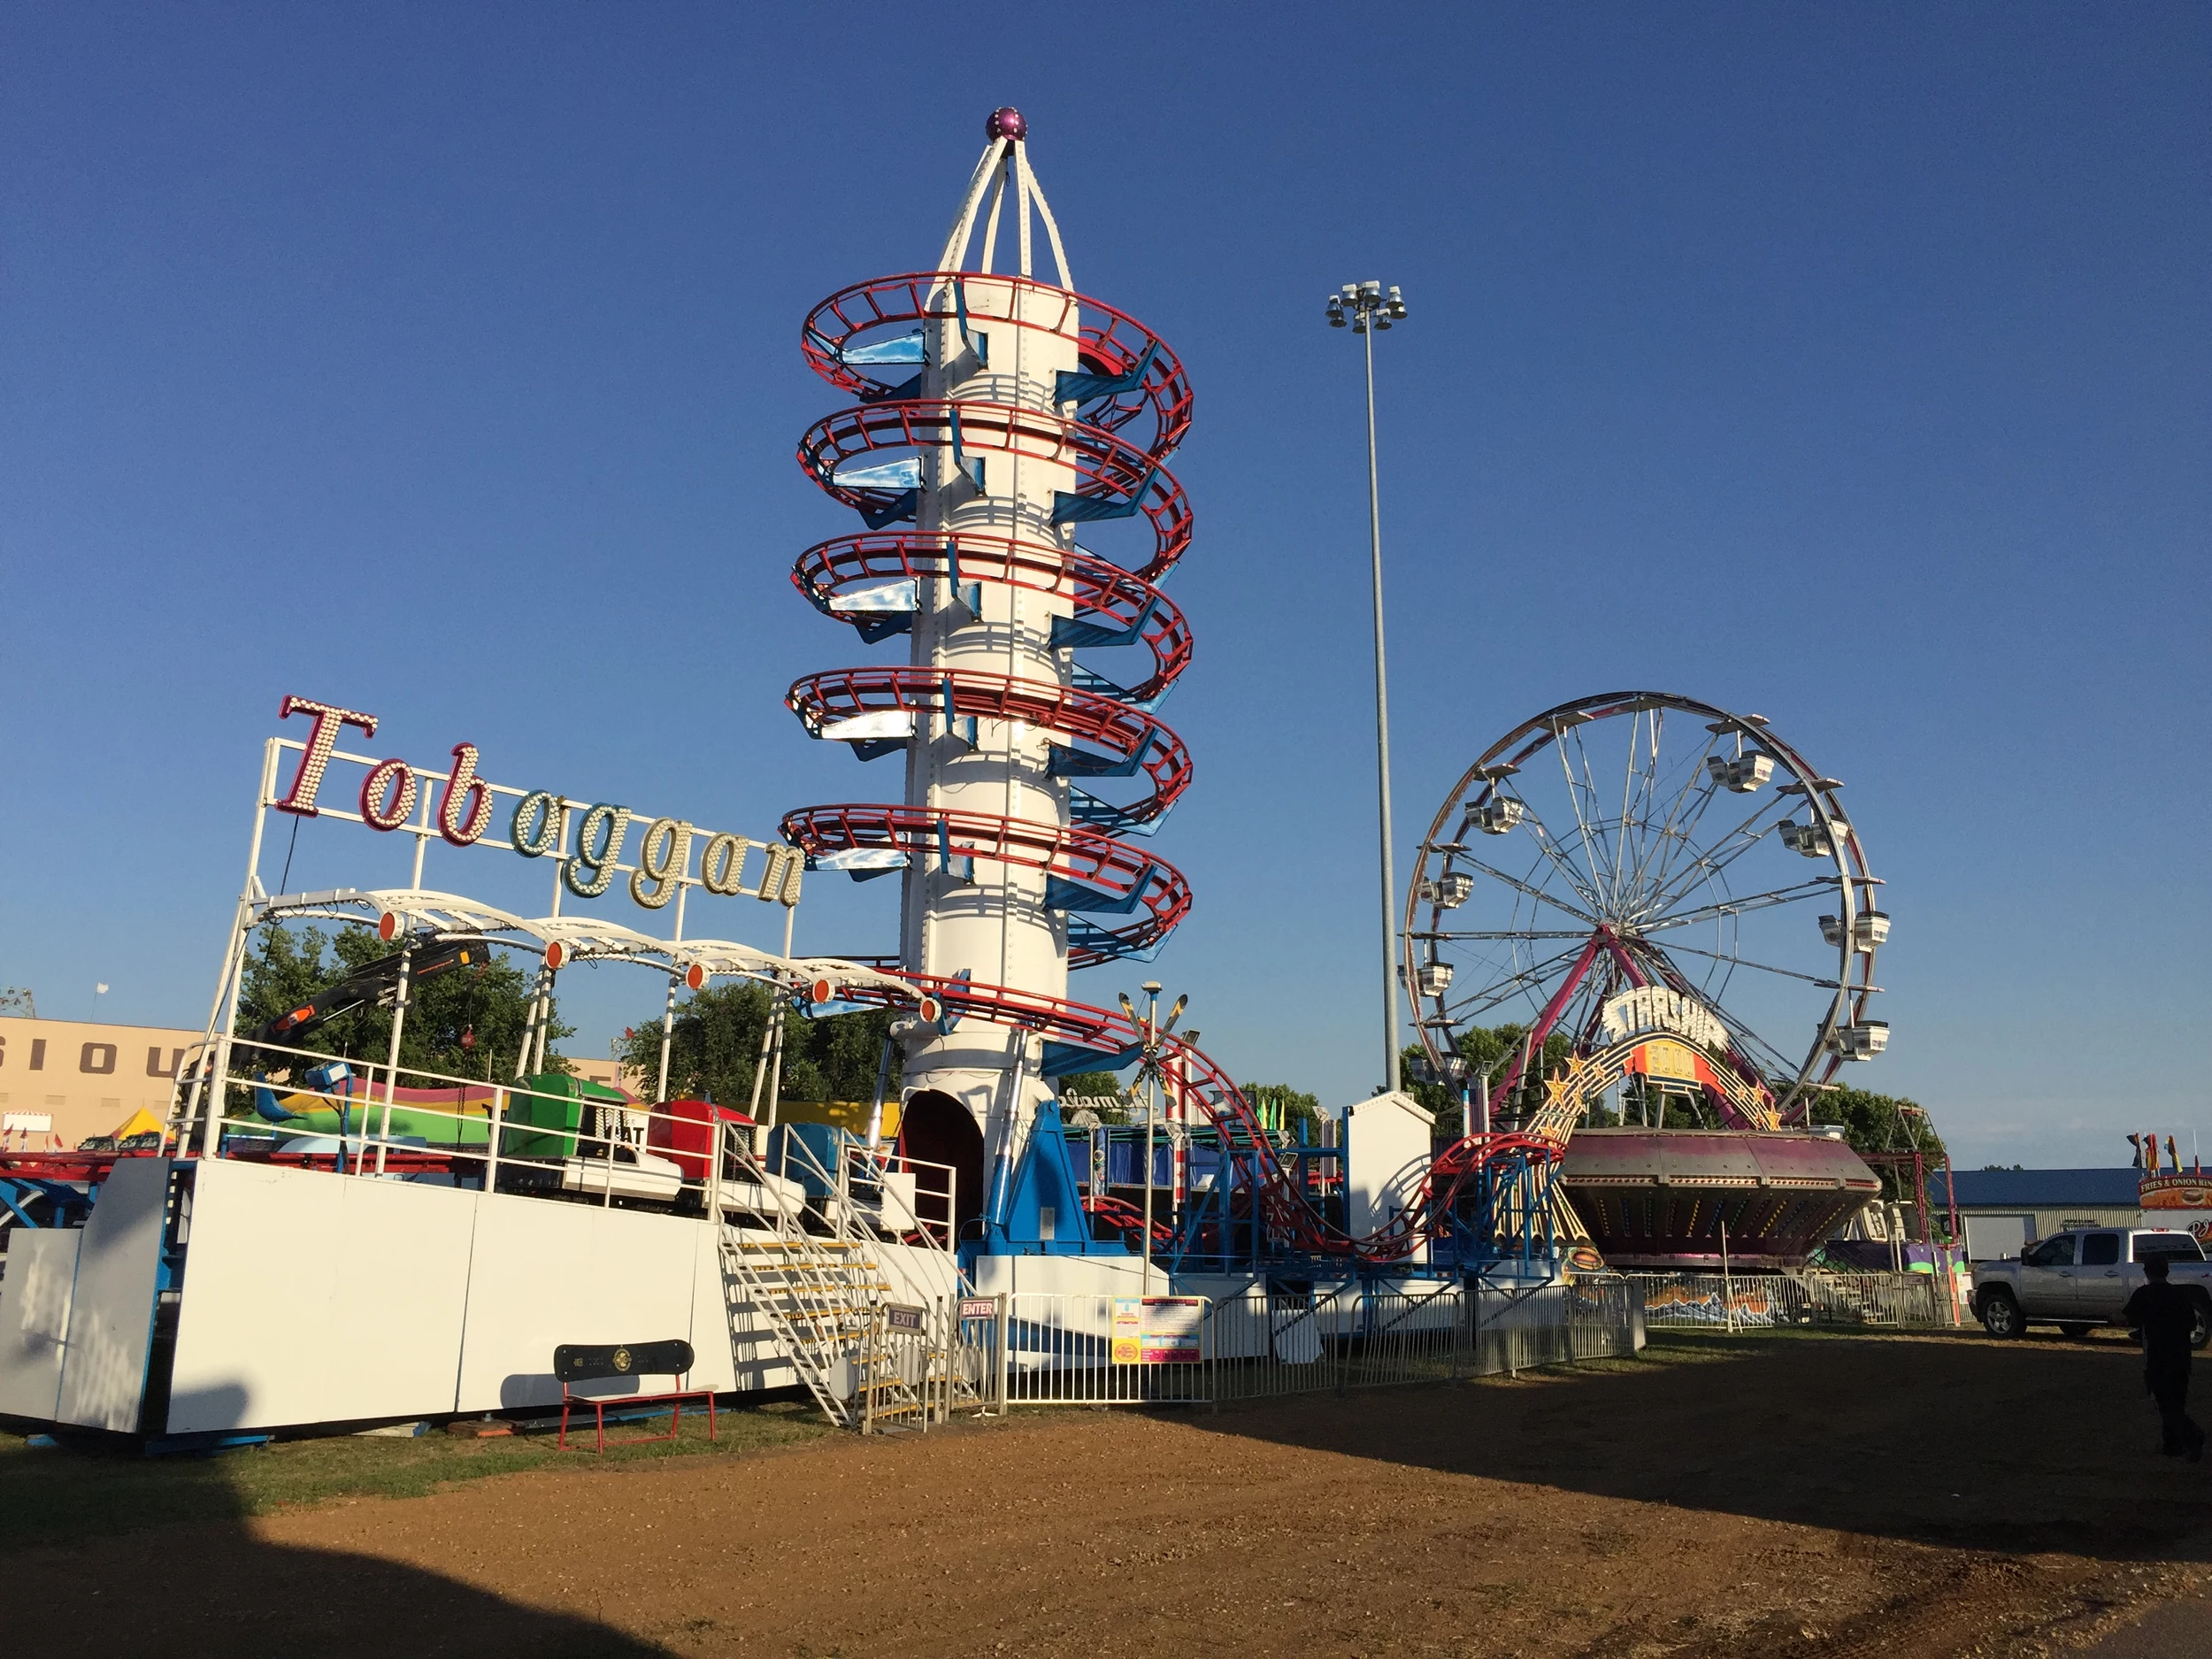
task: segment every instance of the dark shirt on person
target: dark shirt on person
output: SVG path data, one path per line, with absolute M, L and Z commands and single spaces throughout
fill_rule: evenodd
M 2134 1291 L 2122 1311 L 2125 1323 L 2140 1330 L 2147 1365 L 2162 1369 L 2188 1369 L 2191 1356 L 2190 1340 L 2195 1317 L 2195 1302 L 2190 1293 L 2169 1282 L 2151 1280 Z

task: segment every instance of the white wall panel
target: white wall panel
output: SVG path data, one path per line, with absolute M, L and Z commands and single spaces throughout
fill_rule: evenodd
M 879 1247 L 879 1261 L 895 1300 L 926 1305 L 957 1295 L 956 1264 L 949 1253 L 917 1246 L 886 1244 Z
M 703 1221 L 505 1194 L 478 1197 L 479 1220 L 469 1288 L 458 1409 L 466 1412 L 557 1403 L 560 1390 L 552 1372 L 553 1348 L 563 1343 L 640 1342 L 682 1337 L 703 1354 L 718 1341 L 726 1349 L 723 1321 L 695 1332 L 695 1290 L 702 1270 L 698 1240 L 710 1231 Z M 633 1379 L 629 1391 L 634 1392 L 659 1386 L 659 1379 Z
M 449 1188 L 220 1160 L 198 1165 L 168 1420 L 172 1434 L 448 1412 L 454 1410 L 476 1195 Z
M 221 1160 L 198 1167 L 166 1431 L 180 1434 L 556 1404 L 551 1351 L 561 1342 L 638 1342 L 684 1336 L 698 1353 L 695 1384 L 722 1390 L 792 1386 L 797 1379 L 762 1318 L 726 1302 L 714 1232 L 705 1221 Z M 0 1307 L 0 1337 L 24 1416 L 50 1415 L 56 1366 L 65 1382 L 75 1360 L 65 1250 L 87 1232 L 30 1248 L 40 1265 Z M 111 1286 L 98 1325 L 150 1324 L 159 1211 L 150 1206 L 142 1284 Z M 944 1276 L 942 1261 L 895 1248 L 895 1281 L 919 1288 Z M 127 1405 L 134 1413 L 144 1356 L 141 1344 Z M 127 1202 L 110 1211 L 111 1233 L 132 1208 Z M 80 1328 L 88 1324 L 81 1291 L 73 1315 Z
M 75 1271 L 83 1234 L 80 1229 L 15 1228 L 9 1233 L 4 1279 L 0 1279 L 0 1413 L 42 1421 L 53 1421 L 58 1407 Z
M 150 1344 L 160 1248 L 165 1217 L 170 1162 L 157 1157 L 119 1160 L 102 1187 L 81 1235 L 69 1316 L 67 1344 L 55 1415 L 60 1422 L 125 1432 L 136 1432 Z
M 1381 1094 L 1352 1104 L 1344 1113 L 1348 1231 L 1356 1238 L 1384 1228 L 1413 1202 L 1433 1157 L 1431 1142 L 1435 1118 L 1406 1094 Z M 1408 1259 L 1425 1259 L 1423 1251 Z
M 1141 1294 L 1143 1265 L 1141 1256 L 986 1256 L 978 1259 L 974 1284 L 978 1295 L 1010 1293 L 1113 1297 Z M 1150 1279 L 1153 1295 L 1171 1294 L 1170 1278 L 1164 1263 L 1156 1259 Z

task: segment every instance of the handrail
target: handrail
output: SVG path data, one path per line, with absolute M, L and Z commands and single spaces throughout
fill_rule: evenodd
M 236 1157 L 242 1141 L 275 1142 L 257 1160 L 318 1168 L 326 1158 L 334 1173 L 373 1175 L 377 1157 L 403 1179 L 441 1164 L 457 1181 L 477 1176 L 486 1192 L 498 1191 L 502 1169 L 527 1168 L 557 1172 L 557 1187 L 597 1197 L 611 1208 L 626 1168 L 634 1172 L 626 1197 L 680 1202 L 687 1193 L 703 1197 L 706 1181 L 687 1178 L 672 1159 L 664 1171 L 650 1147 L 650 1121 L 666 1111 L 626 1095 L 618 1100 L 527 1086 L 510 1079 L 469 1078 L 266 1041 L 239 1042 L 230 1051 L 290 1058 L 296 1080 L 272 1081 L 265 1066 L 249 1072 L 234 1064 L 219 1076 L 199 1075 L 201 1110 L 223 1113 L 232 1090 L 263 1091 L 338 1114 L 336 1125 L 261 1118 L 222 1116 L 215 1158 Z M 574 1120 L 541 1124 L 527 1114 L 518 1122 L 516 1103 L 538 1102 L 575 1107 Z M 164 1132 L 164 1147 L 190 1144 L 192 1125 L 181 1121 L 178 1102 L 188 1097 L 180 1082 Z M 344 1065 L 355 1087 L 343 1089 L 310 1084 L 296 1075 L 325 1064 Z M 286 1140 L 336 1142 L 332 1149 L 280 1150 Z M 521 1150 L 534 1137 L 553 1144 Z M 396 1117 L 409 1126 L 395 1134 Z

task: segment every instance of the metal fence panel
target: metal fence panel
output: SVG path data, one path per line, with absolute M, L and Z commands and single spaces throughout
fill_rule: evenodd
M 1946 1286 L 1933 1275 L 1908 1273 L 1805 1273 L 1748 1274 L 1640 1272 L 1626 1275 L 1642 1287 L 1646 1320 L 1654 1325 L 1754 1329 L 1797 1326 L 1947 1327 L 1957 1322 Z
M 1445 1380 L 1634 1353 L 1642 1340 L 1641 1287 L 1623 1278 L 1606 1278 L 1523 1288 L 1470 1288 L 1457 1280 L 1319 1284 L 1308 1290 L 1271 1289 L 1259 1284 L 1204 1302 L 1199 1364 L 1117 1363 L 1112 1354 L 1112 1298 L 1020 1292 L 1005 1298 L 1004 1399 L 1007 1405 L 1207 1403 Z M 978 1328 L 968 1340 L 980 1349 L 990 1339 Z
M 1116 1363 L 1112 1350 L 1113 1297 L 1086 1294 L 1020 1292 L 1007 1296 L 1004 1377 L 1006 1404 L 1133 1404 L 1204 1402 L 1207 1363 Z

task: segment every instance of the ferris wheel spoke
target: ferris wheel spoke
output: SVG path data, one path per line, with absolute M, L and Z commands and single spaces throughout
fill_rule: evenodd
M 1580 947 L 1557 953 L 1442 1007 L 1444 1016 L 1463 1024 L 1479 1014 L 1485 1013 L 1543 983 L 1580 954 Z
M 1802 1069 L 1802 1061 L 1790 1059 L 1745 1021 L 1732 1012 L 1715 996 L 1708 996 L 1693 987 L 1678 965 L 1671 960 L 1671 951 L 1680 948 L 1671 946 L 1665 951 L 1646 946 L 1646 953 L 1661 970 L 1661 977 L 1673 988 L 1696 997 L 1718 1019 L 1742 1056 L 1770 1079 L 1794 1079 Z
M 1675 941 L 1667 947 L 1669 954 L 1687 954 L 1728 964 L 1731 968 L 1744 967 L 1797 980 L 1828 989 L 1841 988 L 1838 980 L 1759 962 L 1750 958 L 1727 953 L 1708 951 Z
M 1737 827 L 1672 875 L 1668 885 L 1656 893 L 1647 912 L 1663 914 L 1702 882 L 1717 879 L 1727 867 L 1761 842 L 1766 833 L 1765 827 L 1753 827 L 1786 797 L 1780 797 L 1756 809 Z
M 1664 886 L 1680 854 L 1694 845 L 1694 836 L 1703 818 L 1721 792 L 1718 784 L 1705 769 L 1702 758 L 1686 782 L 1684 798 L 1690 803 L 1686 818 L 1681 815 L 1682 800 L 1678 800 L 1663 840 L 1659 867 L 1651 879 L 1650 886 Z M 1709 743 L 1705 752 L 1709 757 L 1712 749 Z
M 1746 896 L 1718 901 L 1692 910 L 1681 911 L 1638 924 L 1638 933 L 1644 934 L 1716 919 L 1735 914 L 1799 902 L 1817 895 L 1836 887 L 1834 877 L 1816 879 L 1793 887 Z
M 1688 837 L 1695 820 L 1682 825 L 1682 813 L 1702 783 L 1704 791 L 1694 811 L 1700 818 L 1717 787 L 1706 764 L 1717 741 L 1717 734 L 1710 734 L 1701 750 L 1690 763 L 1681 787 L 1670 805 L 1666 819 L 1658 830 L 1635 875 L 1639 893 L 1663 884 L 1665 869 L 1671 860 L 1671 849 Z M 1660 863 L 1656 873 L 1648 866 L 1655 856 Z
M 1680 854 L 1692 849 L 1705 815 L 1723 794 L 1718 779 L 1712 777 L 1710 763 L 1722 733 L 1712 732 L 1684 785 L 1686 796 L 1702 779 L 1705 786 L 1687 819 L 1684 821 L 1677 837 L 1677 846 L 1663 862 L 1659 872 L 1648 886 L 1664 890 L 1682 866 L 1678 862 Z M 1778 794 L 1755 806 L 1735 833 L 1787 799 Z M 1688 868 L 1693 868 L 1709 854 L 1695 853 Z M 1723 834 L 1711 844 L 1717 849 L 1731 838 Z
M 1640 891 L 1644 871 L 1648 860 L 1652 807 L 1657 795 L 1659 756 L 1664 711 L 1661 706 L 1648 710 L 1650 738 L 1645 764 L 1638 765 L 1638 726 L 1632 725 L 1621 828 L 1627 891 Z M 1625 856 L 1632 822 L 1636 841 L 1632 864 Z
M 1740 1056 L 1763 1075 L 1771 1090 L 1777 1084 L 1793 1081 L 1803 1069 L 1802 1057 L 1793 1059 L 1783 1054 L 1746 1023 L 1721 1008 L 1717 1012 Z
M 1606 891 L 1609 909 L 1617 913 L 1622 907 L 1622 837 L 1626 833 L 1625 810 L 1619 823 L 1614 825 L 1604 817 L 1595 779 L 1595 772 L 1579 727 L 1572 733 L 1582 772 L 1584 793 L 1589 803 L 1588 827 L 1594 840 L 1594 856 L 1600 862 L 1593 875 Z
M 1609 863 L 1606 852 L 1609 838 L 1592 761 L 1578 726 L 1571 733 L 1581 773 L 1580 793 L 1587 801 L 1589 810 L 1586 820 L 1578 811 L 1577 819 L 1582 826 L 1594 886 L 1601 888 L 1606 895 L 1609 908 L 1617 910 L 1619 902 L 1619 872 L 1617 854 Z
M 1563 849 L 1559 844 L 1533 807 L 1524 801 L 1524 826 L 1529 829 L 1532 841 L 1580 897 L 1590 912 L 1582 918 L 1595 926 L 1597 914 L 1605 908 L 1594 886 L 1583 879 L 1582 874 Z
M 1568 802 L 1576 819 L 1590 880 L 1586 895 L 1594 909 L 1602 910 L 1604 906 L 1597 895 L 1599 863 L 1588 824 L 1583 813 L 1579 790 L 1567 754 L 1565 742 L 1555 739 L 1554 747 L 1558 755 L 1566 787 Z
M 1600 925 L 1595 916 L 1568 903 L 1553 895 L 1471 856 L 1465 859 L 1472 867 L 1540 903 L 1546 904 L 1574 917 L 1594 929 Z
M 1640 782 L 1646 781 L 1646 772 L 1640 760 L 1641 735 L 1645 714 L 1650 715 L 1653 743 L 1649 752 L 1653 767 L 1656 765 L 1656 743 L 1660 710 L 1655 708 L 1632 715 L 1624 773 L 1622 800 L 1614 855 L 1616 895 L 1632 890 L 1632 868 L 1641 865 L 1642 841 L 1640 830 L 1646 820 L 1638 809 Z M 1632 859 L 1630 845 L 1632 832 L 1636 832 L 1636 850 Z
M 1498 930 L 1494 931 L 1446 931 L 1416 932 L 1409 936 L 1417 939 L 1447 941 L 1582 940 L 1588 938 L 1587 930 L 1573 931 Z

